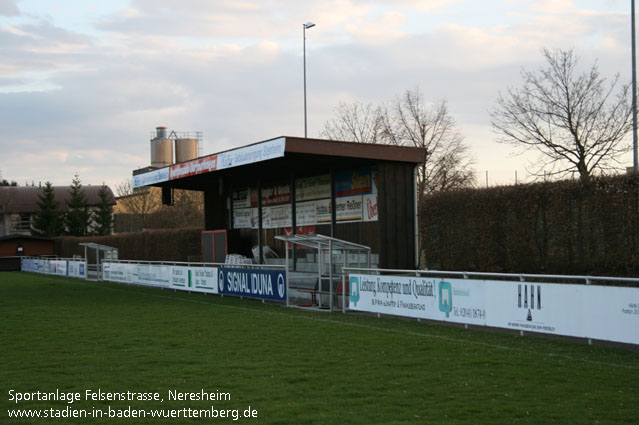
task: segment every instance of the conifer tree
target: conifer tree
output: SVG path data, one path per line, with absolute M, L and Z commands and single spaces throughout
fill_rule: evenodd
M 86 235 L 90 216 L 88 209 L 86 196 L 81 184 L 78 174 L 75 174 L 70 190 L 70 199 L 66 203 L 69 210 L 66 215 L 67 234 L 73 236 L 82 236 Z
M 55 199 L 54 189 L 51 183 L 47 181 L 40 195 L 37 203 L 39 210 L 35 215 L 32 231 L 32 234 L 36 236 L 52 237 L 61 235 L 64 231 L 63 217 L 59 209 L 59 203 Z
M 107 235 L 111 234 L 113 218 L 113 208 L 111 204 L 107 186 L 103 184 L 98 193 L 100 201 L 96 208 L 98 208 L 93 217 L 95 222 L 94 234 L 98 235 Z

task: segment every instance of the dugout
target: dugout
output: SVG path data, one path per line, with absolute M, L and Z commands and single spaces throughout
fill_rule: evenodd
M 316 234 L 328 236 L 370 247 L 377 265 L 382 268 L 413 269 L 417 267 L 417 242 L 416 166 L 424 161 L 425 151 L 419 148 L 334 141 L 292 137 L 280 137 L 157 169 L 147 168 L 133 171 L 133 187 L 156 186 L 163 188 L 163 204 L 172 203 L 172 189 L 204 191 L 205 212 L 204 261 L 214 257 L 222 263 L 218 248 L 226 248 L 226 253 L 254 256 L 266 261 L 269 256 L 284 255 L 284 242 L 274 237 L 295 234 Z M 213 249 L 213 257 L 207 255 Z

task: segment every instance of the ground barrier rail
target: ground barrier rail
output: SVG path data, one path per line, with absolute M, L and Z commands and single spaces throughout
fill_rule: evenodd
M 87 264 L 84 258 L 55 258 L 33 257 L 21 257 L 21 270 L 31 272 L 54 275 L 81 278 L 87 279 Z
M 341 287 L 342 311 L 358 311 L 496 328 L 583 338 L 634 344 L 639 344 L 639 278 L 610 277 L 411 270 L 346 268 Z M 278 301 L 288 303 L 289 282 L 285 265 L 235 265 L 214 263 L 160 262 L 143 262 L 120 260 L 102 262 L 102 280 L 121 283 Z M 86 262 L 82 259 L 58 259 L 23 257 L 20 268 L 25 271 L 83 278 L 87 278 Z
M 590 342 L 594 339 L 634 344 L 639 344 L 639 286 L 639 279 L 610 277 L 521 274 L 411 270 L 395 270 L 348 268 L 348 310 L 409 317 L 468 325 L 484 326 L 530 332 L 585 338 Z
M 253 298 L 283 302 L 287 302 L 288 282 L 285 266 L 277 265 L 234 264 L 212 263 L 170 262 L 146 262 L 119 260 L 102 262 L 102 280 L 114 282 L 206 293 Z

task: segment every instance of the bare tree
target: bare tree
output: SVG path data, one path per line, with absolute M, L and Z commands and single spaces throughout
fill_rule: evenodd
M 333 140 L 353 141 L 360 143 L 380 143 L 383 136 L 383 114 L 380 107 L 375 107 L 371 104 L 365 104 L 358 102 L 348 103 L 340 102 L 334 110 L 335 117 L 325 123 L 324 130 L 320 133 L 322 137 Z
M 571 50 L 549 50 L 545 48 L 542 52 L 547 62 L 547 67 L 536 72 L 522 70 L 523 86 L 517 89 L 509 88 L 505 95 L 499 94 L 496 107 L 492 113 L 492 126 L 501 137 L 498 141 L 538 152 L 540 156 L 537 173 L 562 176 L 577 171 L 582 181 L 587 181 L 592 174 L 613 169 L 618 162 L 619 156 L 630 149 L 629 143 L 624 143 L 625 137 L 631 129 L 631 99 L 628 85 L 623 85 L 616 91 L 619 78 L 618 73 L 608 85 L 600 74 L 596 61 L 586 73 L 578 74 L 578 59 Z
M 116 192 L 118 196 L 119 212 L 139 215 L 142 219 L 143 226 L 145 226 L 150 214 L 158 210 L 161 204 L 161 197 L 156 194 L 154 195 L 151 188 L 142 188 L 134 191 L 130 180 L 128 179 L 115 186 Z
M 419 166 L 418 177 L 418 192 L 420 201 L 423 195 L 436 191 L 462 187 L 472 186 L 475 177 L 472 168 L 468 148 L 463 142 L 463 138 L 449 112 L 445 101 L 434 104 L 426 104 L 419 89 L 412 89 L 405 92 L 403 96 L 397 98 L 388 106 L 375 107 L 370 104 L 364 105 L 357 102 L 351 104 L 341 103 L 335 109 L 336 117 L 326 123 L 322 136 L 330 139 L 369 143 L 378 143 L 419 147 L 425 150 L 425 162 Z
M 146 221 L 149 228 L 171 228 L 194 227 L 204 227 L 204 199 L 203 192 L 186 190 L 174 189 L 173 194 L 173 203 L 171 206 L 163 205 L 156 211 L 152 213 L 151 217 Z
M 463 141 L 463 137 L 457 128 L 455 120 L 450 114 L 445 100 L 435 104 L 426 105 L 419 89 L 405 91 L 403 96 L 395 99 L 389 111 L 385 115 L 385 128 L 384 132 L 386 143 L 419 147 L 425 150 L 425 160 L 418 168 L 418 192 L 420 197 L 436 191 L 472 186 L 475 179 L 475 174 L 471 167 L 472 163 L 467 145 Z
M 124 213 L 135 214 L 142 218 L 142 228 L 169 228 L 192 227 L 203 227 L 204 221 L 204 201 L 202 192 L 176 189 L 173 192 L 173 205 L 169 206 L 161 204 L 161 188 L 150 187 L 133 190 L 129 179 L 115 186 L 118 196 L 119 212 Z

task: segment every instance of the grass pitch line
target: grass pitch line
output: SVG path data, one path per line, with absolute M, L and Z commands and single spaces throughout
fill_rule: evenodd
M 320 323 L 327 323 L 385 332 L 418 337 L 437 339 L 458 344 L 469 344 L 488 348 L 521 353 L 530 353 L 530 351 L 507 346 L 444 336 L 434 334 L 409 331 L 349 322 L 338 320 L 333 320 L 314 317 L 306 315 L 295 315 L 282 312 L 276 312 L 244 307 L 225 305 L 200 300 L 185 298 L 177 295 L 173 296 L 154 294 L 138 294 L 156 298 L 174 300 L 217 307 L 249 312 L 256 312 L 267 315 L 286 317 L 292 319 L 302 319 Z M 595 361 L 583 358 L 577 358 L 567 355 L 545 352 L 546 353 L 535 352 L 535 354 L 546 356 L 550 358 L 567 360 L 572 361 L 579 361 L 595 365 L 623 368 L 633 370 L 639 370 L 639 367 L 637 367 L 625 364 Z M 121 287 L 108 286 L 104 288 L 132 293 L 137 292 Z M 147 288 L 143 286 L 137 286 L 135 287 Z

